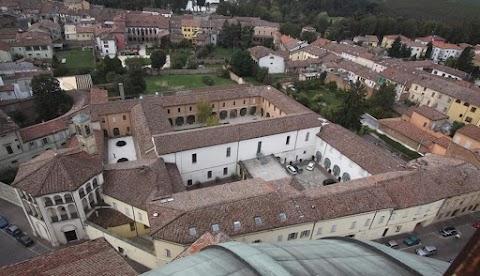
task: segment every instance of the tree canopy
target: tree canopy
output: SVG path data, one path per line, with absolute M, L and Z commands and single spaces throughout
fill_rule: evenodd
M 35 109 L 37 113 L 37 120 L 41 121 L 45 121 L 53 119 L 69 111 L 73 104 L 73 99 L 65 91 L 61 89 L 58 80 L 48 74 L 41 74 L 33 77 L 31 83 L 35 105 Z
M 156 69 L 160 69 L 165 65 L 166 61 L 166 55 L 164 51 L 160 50 L 156 50 L 152 52 L 150 57 L 151 61 L 151 67 Z
M 360 82 L 356 82 L 356 83 L 352 85 L 350 89 L 344 92 L 344 101 L 342 106 L 341 106 L 334 112 L 333 117 L 335 122 L 353 131 L 357 131 L 362 127 L 360 122 L 361 116 L 365 113 L 366 109 L 365 99 L 367 94 L 366 89 Z
M 246 26 L 242 27 L 241 23 L 233 24 L 229 24 L 228 21 L 225 21 L 220 32 L 218 41 L 219 45 L 225 48 L 232 48 L 236 47 L 241 48 L 247 48 L 251 47 L 252 43 L 253 35 L 254 32 L 253 27 Z
M 470 73 L 473 71 L 474 67 L 473 60 L 475 56 L 474 48 L 470 47 L 466 47 L 462 52 L 457 61 L 456 62 L 456 68 L 462 71 Z
M 233 72 L 239 76 L 242 77 L 248 76 L 252 76 L 255 63 L 254 62 L 251 57 L 249 52 L 246 50 L 239 50 L 235 51 L 231 58 L 230 63 Z
M 146 88 L 146 82 L 144 78 L 143 68 L 144 64 L 142 58 L 131 58 L 126 60 L 127 68 L 128 68 L 127 73 L 123 78 L 123 82 L 125 90 L 125 94 L 131 97 L 135 97 L 144 92 Z

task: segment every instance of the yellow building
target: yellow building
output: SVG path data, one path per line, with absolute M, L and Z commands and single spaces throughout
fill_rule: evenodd
M 202 23 L 198 20 L 192 19 L 183 19 L 181 22 L 181 31 L 184 38 L 190 40 L 193 44 L 194 42 L 194 36 L 200 29 L 200 23 Z
M 462 122 L 468 124 L 472 124 L 480 127 L 480 109 L 479 105 L 477 105 L 459 99 L 455 99 L 457 100 L 453 101 L 448 111 L 449 120 Z M 480 92 L 476 92 L 479 93 L 480 95 Z
M 83 0 L 64 0 L 64 4 L 67 9 L 72 10 L 89 10 L 90 6 L 90 5 L 87 1 Z

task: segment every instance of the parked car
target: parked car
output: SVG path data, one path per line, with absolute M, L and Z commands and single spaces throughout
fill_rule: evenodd
M 412 235 L 404 239 L 404 244 L 408 246 L 411 246 L 419 244 L 421 240 L 420 239 L 419 237 L 415 235 Z
M 387 246 L 391 248 L 395 248 L 398 247 L 399 244 L 394 240 L 391 240 L 386 243 L 384 244 Z
M 444 228 L 440 230 L 440 234 L 444 237 L 447 237 L 452 236 L 458 234 L 458 230 L 454 227 L 448 227 Z
M 313 160 L 311 163 L 310 161 L 306 167 L 306 170 L 310 171 L 314 170 L 315 166 L 315 162 Z
M 337 183 L 337 181 L 335 179 L 329 178 L 327 180 L 326 178 L 323 182 L 323 185 L 329 185 Z
M 416 254 L 421 255 L 419 256 L 424 256 L 426 257 L 434 255 L 437 253 L 437 250 L 435 246 L 424 246 L 426 247 L 416 249 Z
M 34 241 L 28 236 L 24 234 L 20 234 L 15 237 L 17 240 L 19 242 L 25 246 L 25 247 L 29 247 L 29 246 L 33 245 Z
M 286 165 L 286 168 L 287 172 L 288 172 L 293 175 L 296 175 L 297 174 L 297 170 L 291 165 Z
M 303 172 L 303 171 L 304 170 L 295 165 L 293 165 L 293 166 L 299 175 L 300 174 Z
M 22 232 L 18 226 L 15 225 L 11 225 L 5 228 L 6 233 L 11 234 L 9 235 L 15 236 L 20 235 Z
M 0 228 L 6 228 L 4 227 L 8 226 L 8 222 L 5 217 L 4 218 L 1 214 L 0 217 Z
M 480 221 L 478 221 L 472 224 L 473 227 L 478 229 L 479 227 L 480 229 Z

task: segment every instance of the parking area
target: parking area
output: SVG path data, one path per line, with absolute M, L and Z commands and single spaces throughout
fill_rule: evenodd
M 9 224 L 16 224 L 20 229 L 34 240 L 34 244 L 27 248 L 22 245 L 12 236 L 6 233 L 4 229 L 0 229 L 0 267 L 7 265 L 12 264 L 38 256 L 58 249 L 50 245 L 47 241 L 38 238 L 34 236 L 27 219 L 24 214 L 23 210 L 19 207 L 7 201 L 0 199 L 0 213 L 8 220 Z
M 334 178 L 332 175 L 327 172 L 324 168 L 317 164 L 314 169 L 315 170 L 310 171 L 306 170 L 306 166 L 307 166 L 309 162 L 304 162 L 300 164 L 295 165 L 300 169 L 303 171 L 295 176 L 299 182 L 303 186 L 307 189 L 315 188 L 316 187 L 324 185 L 322 184 L 324 180 L 330 178 Z
M 421 239 L 421 243 L 418 245 L 407 247 L 402 241 L 411 234 L 404 234 L 383 239 L 377 240 L 375 242 L 384 243 L 390 240 L 395 240 L 399 245 L 396 249 L 415 254 L 415 249 L 434 245 L 437 249 L 437 254 L 430 257 L 444 261 L 448 261 L 455 258 L 460 252 L 476 230 L 472 225 L 476 221 L 478 221 L 480 216 L 477 214 L 473 213 L 468 215 L 450 220 L 437 223 L 424 228 L 415 234 Z M 456 236 L 444 237 L 438 232 L 444 228 L 453 226 L 457 228 L 460 234 L 460 238 L 454 237 Z

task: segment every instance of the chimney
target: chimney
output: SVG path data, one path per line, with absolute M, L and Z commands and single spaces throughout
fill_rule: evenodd
M 120 83 L 118 84 L 119 88 L 120 96 L 122 100 L 125 100 L 125 96 L 124 87 L 123 83 Z

